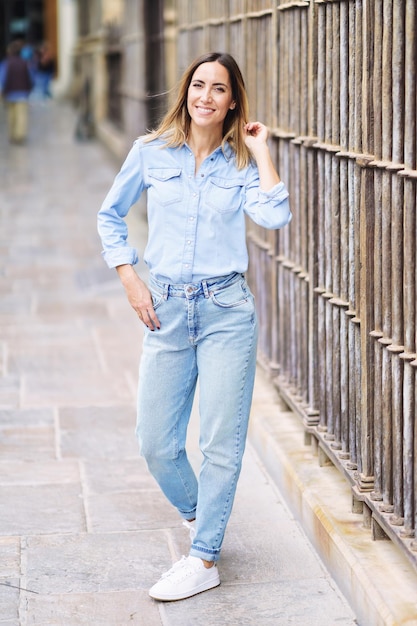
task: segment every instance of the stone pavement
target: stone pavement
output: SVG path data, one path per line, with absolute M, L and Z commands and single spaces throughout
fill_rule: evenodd
M 114 271 L 107 270 L 101 258 L 95 220 L 98 208 L 119 166 L 98 142 L 78 143 L 74 140 L 75 113 L 67 104 L 32 103 L 30 137 L 27 146 L 9 146 L 6 138 L 4 109 L 0 109 L 0 607 L 0 626 L 123 626 L 133 624 L 145 626 L 237 625 L 270 626 L 352 626 L 357 623 L 346 601 L 291 514 L 253 449 L 248 448 L 219 567 L 222 581 L 221 587 L 182 602 L 158 603 L 149 598 L 146 591 L 170 565 L 188 550 L 188 535 L 175 512 L 165 500 L 138 455 L 134 434 L 136 377 L 141 345 L 141 328 L 123 293 Z M 142 246 L 146 231 L 142 203 L 130 221 L 133 241 Z M 198 468 L 197 417 L 194 413 L 189 436 L 192 461 Z M 255 401 L 263 402 L 262 382 L 255 393 Z

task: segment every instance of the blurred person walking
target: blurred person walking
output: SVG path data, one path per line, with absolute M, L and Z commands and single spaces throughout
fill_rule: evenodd
M 56 66 L 54 58 L 52 54 L 50 45 L 46 42 L 39 48 L 36 57 L 36 83 L 41 97 L 45 99 L 52 98 L 50 87 L 51 82 L 54 76 Z
M 25 142 L 27 138 L 28 126 L 28 100 L 34 84 L 27 62 L 21 56 L 22 45 L 20 41 L 13 41 L 8 48 L 8 54 L 6 60 L 0 65 L 0 89 L 6 104 L 7 110 L 8 130 L 9 142 L 17 144 L 21 144 Z
M 209 53 L 195 60 L 184 74 L 176 101 L 156 130 L 136 141 L 103 204 L 97 220 L 108 267 L 116 268 L 130 303 L 144 325 L 145 334 L 139 376 L 137 433 L 141 451 L 151 472 L 189 530 L 192 543 L 189 554 L 173 566 L 149 591 L 150 596 L 162 601 L 183 599 L 221 584 L 217 567 L 226 528 L 232 508 L 244 450 L 256 367 L 257 321 L 253 297 L 244 276 L 249 263 L 244 229 L 246 216 L 265 228 L 279 229 L 291 220 L 287 190 L 274 167 L 267 143 L 268 131 L 263 123 L 249 121 L 247 96 L 242 75 L 234 59 L 227 53 Z M 149 240 L 143 256 L 150 270 L 149 287 L 140 279 L 133 267 L 138 260 L 137 251 L 129 246 L 124 216 L 147 189 Z M 186 434 L 198 377 L 200 388 L 200 447 L 204 456 L 198 481 L 185 451 Z

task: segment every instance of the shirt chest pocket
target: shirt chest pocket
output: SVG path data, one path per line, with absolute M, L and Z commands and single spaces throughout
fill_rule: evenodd
M 166 205 L 177 202 L 181 199 L 182 195 L 181 174 L 181 168 L 148 168 L 148 182 L 149 180 L 148 193 L 149 197 L 159 204 Z
M 237 211 L 240 207 L 243 201 L 243 197 L 244 181 L 238 178 L 227 179 L 216 177 L 210 177 L 207 189 L 207 204 L 218 212 L 221 213 L 229 213 Z

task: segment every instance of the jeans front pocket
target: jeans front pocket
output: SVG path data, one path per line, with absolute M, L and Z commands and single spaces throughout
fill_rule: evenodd
M 157 310 L 164 300 L 164 295 L 151 289 L 150 288 L 152 300 L 152 304 L 155 311 Z
M 232 308 L 240 306 L 246 303 L 252 299 L 252 295 L 246 283 L 245 279 L 242 279 L 227 287 L 223 288 L 210 290 L 210 295 L 213 303 L 217 306 L 223 308 Z

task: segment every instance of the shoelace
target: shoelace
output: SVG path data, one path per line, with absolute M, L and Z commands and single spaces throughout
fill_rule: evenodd
M 170 577 L 176 577 L 176 582 L 179 582 L 185 579 L 194 574 L 198 572 L 198 567 L 188 561 L 188 557 L 183 556 L 180 561 L 174 564 L 172 568 L 169 571 L 162 575 L 161 580 Z
M 185 561 L 187 560 L 187 557 L 183 555 L 180 560 L 173 565 L 168 571 L 162 574 L 161 579 L 161 580 L 166 578 L 171 575 L 183 566 Z

